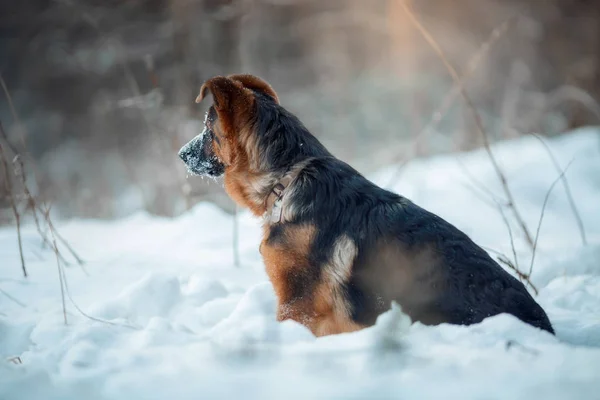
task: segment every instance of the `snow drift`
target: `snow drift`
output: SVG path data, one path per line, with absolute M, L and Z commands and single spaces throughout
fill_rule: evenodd
M 63 323 L 59 283 L 54 254 L 43 248 L 34 226 L 24 227 L 25 256 L 31 278 L 22 279 L 14 227 L 0 228 L 0 399 L 85 399 L 312 398 L 399 398 L 522 399 L 597 398 L 600 391 L 600 131 L 589 127 L 552 140 L 549 145 L 563 168 L 571 161 L 566 176 L 584 225 L 588 244 L 583 246 L 579 230 L 562 185 L 557 184 L 548 199 L 531 280 L 541 292 L 535 299 L 545 308 L 556 330 L 556 337 L 523 323 L 510 315 L 499 315 L 469 327 L 444 324 L 432 327 L 412 323 L 397 305 L 379 318 L 376 325 L 363 331 L 316 339 L 305 327 L 291 321 L 275 322 L 275 297 L 259 256 L 260 222 L 245 213 L 239 218 L 242 267 L 234 268 L 232 249 L 232 218 L 211 204 L 201 204 L 174 220 L 138 213 L 116 221 L 76 220 L 59 223 L 59 230 L 86 260 L 85 270 L 75 265 L 65 269 L 68 284 L 67 325 Z M 455 224 L 485 248 L 513 257 L 507 228 L 487 192 L 502 196 L 500 184 L 484 150 L 412 161 L 398 174 L 394 165 L 371 178 L 382 186 L 393 181 L 391 188 Z M 559 174 L 541 144 L 532 136 L 496 145 L 494 150 L 531 232 L 535 232 L 546 193 Z M 510 218 L 520 268 L 528 270 L 532 254 Z

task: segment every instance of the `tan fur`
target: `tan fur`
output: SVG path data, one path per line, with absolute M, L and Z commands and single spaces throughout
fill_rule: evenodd
M 365 327 L 353 321 L 347 312 L 339 312 L 335 305 L 335 301 L 332 297 L 332 287 L 326 283 L 321 283 L 315 291 L 313 297 L 313 304 L 315 316 L 308 324 L 309 328 L 315 336 L 323 336 L 356 331 Z
M 279 104 L 279 99 L 276 93 L 272 87 L 266 82 L 258 77 L 252 75 L 246 74 L 237 74 L 233 75 L 229 75 L 228 78 L 242 83 L 244 87 L 261 92 L 270 96 Z
M 278 299 L 278 320 L 292 319 L 307 326 L 317 336 L 321 336 L 353 331 L 364 328 L 351 320 L 349 305 L 340 290 L 340 285 L 350 278 L 352 262 L 357 250 L 350 239 L 345 236 L 339 239 L 335 246 L 332 262 L 325 267 L 324 275 L 320 281 L 312 281 L 309 275 L 312 267 L 307 258 L 316 228 L 312 226 L 291 227 L 286 228 L 284 241 L 275 245 L 269 245 L 266 240 L 270 228 L 265 226 L 265 238 L 261 244 L 260 250 L 266 266 L 267 273 L 272 283 Z M 294 297 L 289 284 L 296 284 L 300 281 L 305 284 L 302 297 Z M 291 281 L 297 278 L 297 282 Z
M 357 252 L 357 248 L 348 236 L 342 234 L 335 243 L 331 260 L 323 269 L 324 275 L 322 280 L 316 288 L 314 298 L 314 306 L 316 316 L 312 322 L 310 328 L 316 336 L 320 336 L 354 331 L 364 327 L 355 323 L 351 318 L 350 304 L 345 296 L 341 291 L 341 287 L 348 282 L 352 274 L 352 268 Z
M 271 228 L 265 224 L 264 231 L 264 238 L 261 244 L 261 253 L 266 267 L 266 271 L 273 286 L 278 299 L 278 320 L 290 318 L 304 323 L 314 316 L 308 296 L 304 300 L 295 298 L 290 286 L 290 279 L 297 277 L 300 281 L 304 275 L 310 272 L 311 266 L 308 259 L 308 255 L 315 231 L 315 227 L 311 225 L 288 227 L 285 232 L 285 237 L 275 244 L 268 244 L 267 240 Z M 310 295 L 311 287 L 306 286 L 306 293 Z

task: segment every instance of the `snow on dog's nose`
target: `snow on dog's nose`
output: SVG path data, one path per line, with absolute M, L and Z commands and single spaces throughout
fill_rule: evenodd
M 198 140 L 198 136 L 197 136 L 185 145 L 180 149 L 178 155 L 184 163 L 189 164 L 191 163 L 193 156 L 194 158 L 194 153 L 198 151 L 197 147 Z
M 224 173 L 224 166 L 214 153 L 212 146 L 212 133 L 206 129 L 202 133 L 194 138 L 180 149 L 178 154 L 181 159 L 186 165 L 188 172 L 194 175 L 218 177 Z

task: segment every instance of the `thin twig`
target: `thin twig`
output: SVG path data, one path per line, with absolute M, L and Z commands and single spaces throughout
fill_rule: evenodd
M 239 244 L 239 220 L 238 222 L 239 215 L 239 211 L 236 203 L 233 218 L 233 241 L 232 246 L 234 262 L 235 267 L 238 268 L 240 267 Z
M 527 274 L 521 271 L 518 261 L 517 254 L 514 243 L 514 239 L 511 227 L 507 218 L 503 211 L 501 206 L 497 203 L 497 208 L 501 216 L 508 231 L 510 239 L 511 248 L 513 255 L 514 265 L 505 255 L 504 258 L 498 256 L 498 261 L 502 262 L 505 265 L 516 273 L 520 281 L 531 287 L 537 297 L 539 292 L 537 288 L 531 280 L 531 271 Z
M 65 292 L 68 298 L 71 303 L 80 314 L 86 318 L 96 322 L 98 322 L 114 326 L 126 327 L 127 328 L 137 330 L 141 328 L 131 325 L 127 324 L 122 324 L 113 322 L 95 317 L 88 314 L 81 309 L 74 300 L 69 289 L 68 282 L 64 268 L 61 268 L 60 271 L 62 275 L 62 280 L 65 286 Z
M 6 157 L 2 144 L 0 142 L 0 161 L 3 167 L 4 174 L 5 188 L 7 192 L 12 211 L 15 217 L 18 241 L 19 251 L 21 264 L 24 277 L 27 278 L 28 274 L 26 269 L 23 251 L 21 232 L 21 226 L 20 215 L 17 208 L 12 186 L 8 163 Z M 2 130 L 2 126 L 0 121 L 0 130 Z
M 562 178 L 573 161 L 572 159 L 554 181 L 549 188 L 546 194 L 543 204 L 538 224 L 534 243 L 532 256 L 529 270 L 528 275 L 531 276 L 533 269 L 537 246 L 540 231 L 545 211 L 546 206 L 551 193 L 554 187 Z
M 479 198 L 484 202 L 492 207 L 495 207 L 499 212 L 508 231 L 513 257 L 513 262 L 507 256 L 493 249 L 488 249 L 498 255 L 497 260 L 515 272 L 519 280 L 532 288 L 532 289 L 537 297 L 538 290 L 530 279 L 529 275 L 521 271 L 519 266 L 517 254 L 514 242 L 514 236 L 509 222 L 503 210 L 503 205 L 492 195 L 488 194 L 492 200 L 489 200 L 475 190 L 473 189 L 478 186 L 476 181 L 476 185 L 472 187 L 467 185 L 465 186 L 469 189 Z
M 493 206 L 499 205 L 503 207 L 508 207 L 509 205 L 505 202 L 501 202 L 491 190 L 483 183 L 473 175 L 459 158 L 455 158 L 457 163 L 463 172 L 473 183 L 473 184 L 492 199 L 494 203 Z
M 561 179 L 572 211 L 577 223 L 582 241 L 583 245 L 587 245 L 587 242 L 584 225 L 573 198 L 568 181 L 565 174 L 563 174 Z M 555 167 L 558 173 L 562 171 L 562 170 L 558 161 L 552 152 L 549 146 L 543 138 L 539 135 L 535 133 L 530 133 L 541 142 Z
M 0 84 L 2 87 L 6 98 L 9 105 L 10 110 L 14 120 L 16 122 L 19 129 L 19 136 L 21 143 L 22 148 L 22 152 L 27 153 L 27 139 L 26 141 L 27 132 L 25 126 L 22 122 L 17 112 L 13 102 L 12 97 L 8 88 L 0 72 Z M 29 161 L 35 180 L 38 181 L 38 172 L 34 160 L 30 157 Z M 20 153 L 11 145 L 5 132 L 2 132 L 4 139 L 15 155 Z M 39 187 L 39 181 L 38 184 Z
M 66 325 L 68 324 L 67 317 L 65 297 L 65 290 L 63 276 L 61 268 L 61 264 L 59 255 L 59 251 L 56 242 L 56 238 L 53 231 L 49 230 L 52 236 L 53 250 L 56 256 L 56 260 L 57 264 L 59 278 L 61 293 L 62 308 L 63 310 L 64 324 Z
M 517 208 L 513 196 L 506 179 L 491 149 L 488 136 L 483 124 L 482 120 L 472 100 L 466 90 L 456 70 L 451 64 L 443 51 L 437 42 L 427 30 L 420 22 L 404 1 L 401 4 L 411 21 L 436 53 L 459 88 L 461 94 L 468 108 L 471 112 L 478 132 L 482 138 L 484 146 L 496 173 L 500 181 L 510 207 L 515 218 L 519 224 L 528 244 L 533 248 L 533 239 L 524 221 Z
M 11 96 L 7 86 L 0 72 L 0 84 L 2 87 L 10 109 L 12 115 L 15 121 L 18 125 L 20 130 L 20 134 L 21 144 L 23 148 L 22 151 L 26 151 L 27 147 L 26 144 L 26 140 L 24 134 L 24 126 L 17 113 Z
M 38 205 L 36 200 L 29 189 L 26 178 L 25 167 L 21 156 L 16 149 L 12 148 L 11 149 L 15 155 L 13 163 L 13 168 L 16 176 L 20 177 L 23 189 L 28 205 L 31 209 L 36 227 L 44 244 L 51 248 L 53 247 L 46 233 L 43 233 L 37 213 L 40 212 L 45 215 L 48 228 L 54 232 L 59 240 L 69 251 L 76 260 L 79 265 L 83 266 L 84 262 L 73 249 L 69 244 L 59 233 L 54 226 L 48 214 L 46 216 L 44 209 Z M 0 120 L 0 138 L 10 145 L 8 138 Z M 64 264 L 68 264 L 68 263 L 59 251 L 58 257 L 59 256 Z M 87 274 L 87 271 L 83 272 Z
M 53 223 L 50 217 L 49 212 L 49 207 L 45 212 L 39 205 L 38 208 L 43 214 L 50 232 L 54 234 L 57 239 L 62 243 L 76 260 L 79 265 L 81 266 L 83 271 L 87 274 L 87 271 L 83 268 L 84 262 L 73 249 L 70 245 L 59 233 Z
M 8 293 L 1 288 L 0 289 L 0 293 L 1 293 L 7 297 L 9 299 L 18 305 L 24 308 L 26 307 L 26 305 Z
M 515 272 L 521 282 L 525 282 L 534 292 L 536 296 L 539 294 L 539 290 L 537 288 L 532 282 L 529 275 L 522 272 L 515 266 L 512 263 L 506 256 L 497 256 L 497 260 L 508 267 L 510 269 Z
M 520 281 L 525 281 L 532 289 L 536 296 L 539 292 L 538 290 L 529 279 L 528 275 L 524 273 L 515 267 L 511 261 L 501 252 L 494 249 L 488 247 L 482 246 L 485 250 L 496 254 L 496 259 L 501 263 L 505 265 L 510 269 L 514 271 L 518 277 Z
M 519 270 L 519 266 L 517 254 L 515 247 L 513 234 L 512 229 L 508 220 L 502 208 L 498 203 L 497 205 L 497 209 L 501 216 L 504 223 L 507 228 L 507 229 L 509 236 L 514 263 L 516 269 Z
M 490 34 L 489 38 L 480 46 L 475 54 L 470 58 L 465 72 L 460 78 L 458 82 L 454 82 L 452 87 L 447 93 L 436 110 L 432 114 L 432 116 L 427 124 L 417 133 L 412 142 L 410 149 L 411 154 L 413 154 L 420 141 L 430 130 L 435 129 L 447 113 L 457 97 L 460 93 L 460 88 L 464 86 L 467 81 L 476 70 L 495 43 L 501 38 L 516 19 L 513 15 L 494 29 Z M 395 183 L 400 172 L 409 161 L 411 157 L 407 157 L 397 168 L 396 172 L 392 174 L 392 178 L 387 187 Z
M 41 227 L 36 203 L 35 199 L 31 193 L 28 188 L 24 171 L 24 165 L 20 156 L 17 154 L 13 161 L 13 166 L 15 171 L 15 175 L 21 178 L 21 182 L 27 203 L 27 206 L 31 209 L 35 225 L 39 234 L 42 239 L 43 245 L 47 245 L 49 248 L 53 247 L 51 243 L 45 232 L 43 232 Z M 63 258 L 63 262 L 65 261 Z
M 121 324 L 114 322 L 109 321 L 99 318 L 93 317 L 81 309 L 73 299 L 67 278 L 67 273 L 66 275 L 65 270 L 59 263 L 58 266 L 59 270 L 57 271 L 59 272 L 62 284 L 64 284 L 64 292 L 75 309 L 82 315 L 86 318 L 91 320 L 105 324 L 116 326 L 120 326 L 125 328 L 134 329 L 140 329 L 137 327 L 132 325 L 126 324 Z M 63 309 L 64 307 L 64 296 L 63 298 Z M 55 250 L 59 250 L 56 247 Z M 66 320 L 66 314 L 65 316 L 65 322 Z

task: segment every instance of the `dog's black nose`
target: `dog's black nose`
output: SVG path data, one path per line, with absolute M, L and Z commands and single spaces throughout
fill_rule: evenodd
M 188 159 L 190 155 L 190 152 L 188 148 L 185 148 L 188 146 L 181 148 L 178 154 L 181 159 L 182 160 L 187 163 Z

